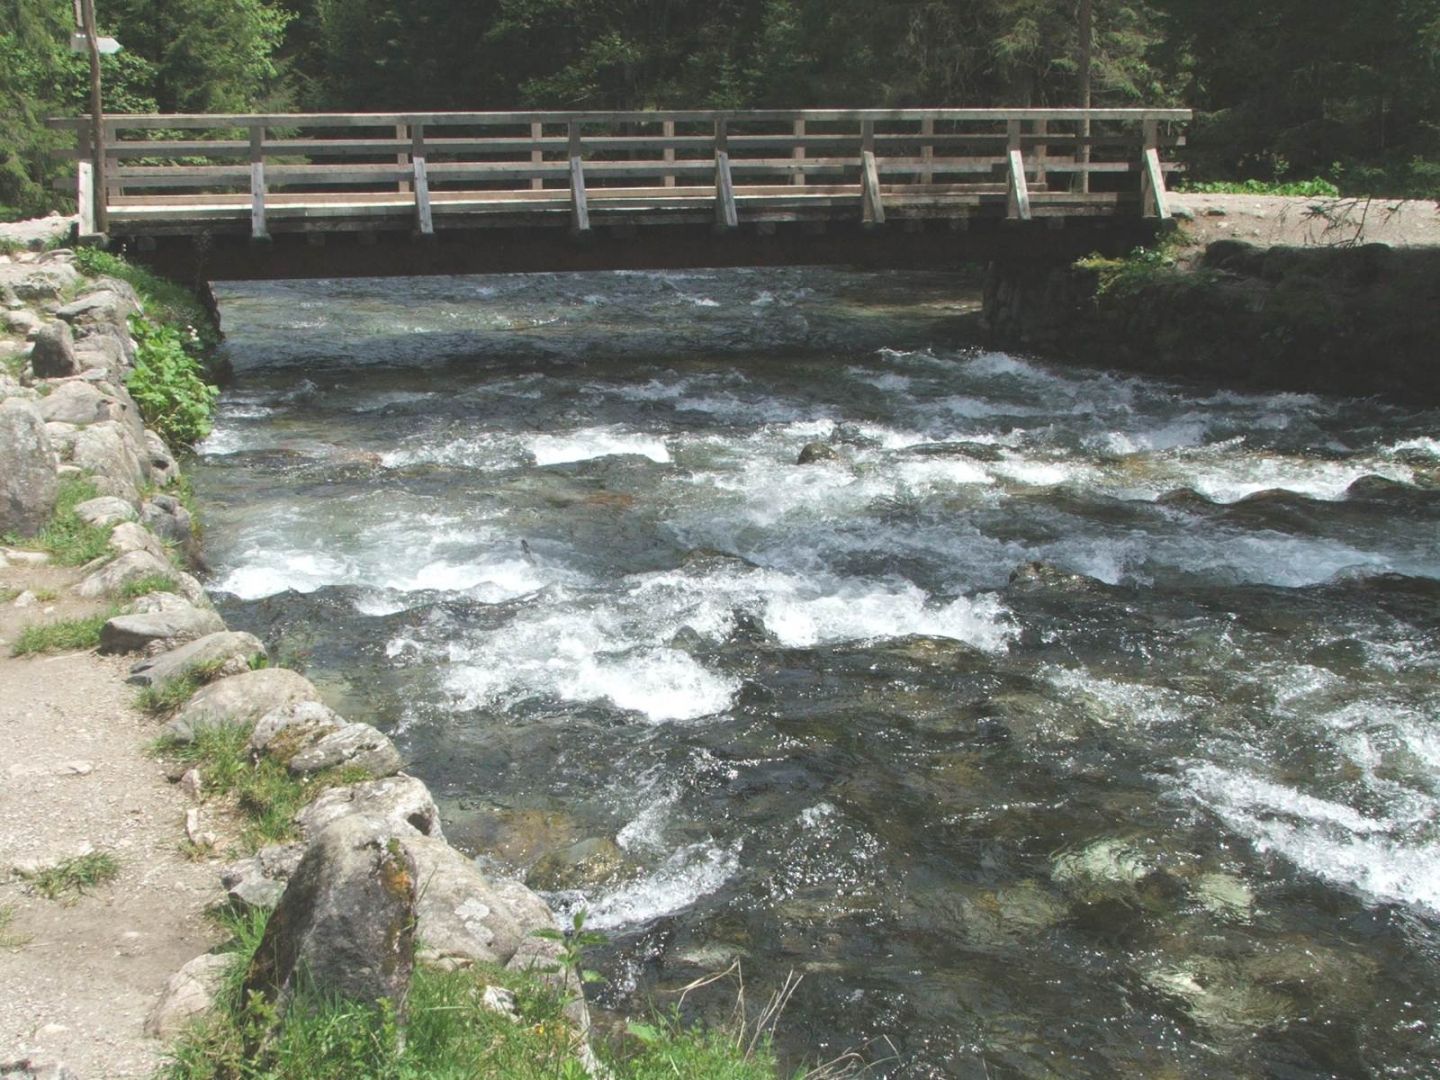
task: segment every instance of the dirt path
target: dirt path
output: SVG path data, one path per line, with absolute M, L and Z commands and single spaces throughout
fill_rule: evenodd
M 10 658 L 10 643 L 24 623 L 82 614 L 83 601 L 59 599 L 17 609 L 12 601 L 0 606 L 0 789 L 0 910 L 11 909 L 13 919 L 2 935 L 25 943 L 0 946 L 0 1064 L 29 1056 L 48 1064 L 63 1061 L 80 1079 L 149 1076 L 161 1061 L 161 1044 L 143 1035 L 142 1026 L 170 975 L 213 944 L 217 933 L 203 916 L 203 908 L 220 897 L 215 862 L 190 860 L 181 852 L 186 804 L 182 793 L 165 779 L 161 764 L 144 752 L 157 726 L 130 707 L 134 689 L 123 683 L 129 661 L 83 653 L 23 659 Z M 45 864 L 90 850 L 112 853 L 119 862 L 119 879 L 69 904 L 40 898 L 10 872 L 18 864 Z M 0 588 L 54 589 L 61 597 L 74 571 L 11 567 L 0 571 Z
M 1176 194 L 1171 197 L 1172 208 L 1194 217 L 1183 225 L 1196 244 L 1206 244 L 1226 238 L 1243 240 L 1256 245 L 1327 246 L 1361 243 L 1382 243 L 1397 247 L 1440 245 L 1440 206 L 1436 202 L 1235 195 Z

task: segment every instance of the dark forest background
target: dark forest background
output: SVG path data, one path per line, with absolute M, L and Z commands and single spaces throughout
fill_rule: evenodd
M 96 0 L 101 32 L 120 38 L 126 49 L 104 61 L 106 111 L 475 110 L 510 108 L 709 108 L 865 106 L 1063 106 L 1079 104 L 1079 0 L 271 0 Z M 1093 0 L 1093 85 L 1095 105 L 1185 105 L 1198 111 L 1188 152 L 1192 180 L 1327 178 L 1349 194 L 1440 195 L 1440 0 Z M 87 61 L 68 50 L 74 19 L 71 0 L 0 0 L 0 207 L 13 214 L 39 212 L 54 204 L 45 116 L 87 112 Z

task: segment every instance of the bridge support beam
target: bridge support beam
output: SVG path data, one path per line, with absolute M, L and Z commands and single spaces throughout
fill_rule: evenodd
M 732 171 L 728 151 L 717 151 L 715 164 L 716 178 L 716 221 L 719 228 L 734 229 L 738 227 L 738 212 L 735 199 Z
M 874 152 L 867 150 L 862 152 L 863 219 L 867 224 L 878 225 L 884 224 L 886 219 L 881 193 L 877 162 Z

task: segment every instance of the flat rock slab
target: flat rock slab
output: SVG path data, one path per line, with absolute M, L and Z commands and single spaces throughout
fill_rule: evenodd
M 292 775 L 302 776 L 345 765 L 361 768 L 372 777 L 387 777 L 399 772 L 404 765 L 400 755 L 390 739 L 371 725 L 362 723 L 347 723 L 338 730 L 331 732 L 291 757 L 287 766 Z
M 108 653 L 140 652 L 153 642 L 164 641 L 179 643 L 187 642 L 224 631 L 225 626 L 222 619 L 212 610 L 199 609 L 187 604 L 170 610 L 117 616 L 105 624 L 100 633 L 100 651 Z
M 78 504 L 75 508 L 76 515 L 88 525 L 103 526 L 136 521 L 138 517 L 135 507 L 124 500 L 113 496 L 103 496 Z
M 202 670 L 211 677 L 248 673 L 253 659 L 267 657 L 266 649 L 259 639 L 248 633 L 222 631 L 209 634 L 180 647 L 137 663 L 132 669 L 128 681 L 137 685 L 160 687 Z
M 88 575 L 75 589 L 79 596 L 90 599 L 118 596 L 128 586 L 150 577 L 168 577 L 174 579 L 178 576 L 170 562 L 150 552 L 141 550 L 123 554 Z
M 293 671 L 276 668 L 267 668 L 223 678 L 200 689 L 182 708 L 166 728 L 166 733 L 182 742 L 192 741 L 196 731 L 209 727 L 251 725 L 270 711 L 297 701 L 318 701 L 319 695 L 312 683 Z
M 314 836 L 335 820 L 351 814 L 359 814 L 382 819 L 436 839 L 443 839 L 439 810 L 425 784 L 416 778 L 404 774 L 372 781 L 328 789 L 298 813 L 296 820 L 305 836 Z

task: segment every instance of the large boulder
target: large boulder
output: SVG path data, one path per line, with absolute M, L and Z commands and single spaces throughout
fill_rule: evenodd
M 234 959 L 233 954 L 204 954 L 188 962 L 169 980 L 160 1000 L 145 1021 L 144 1029 L 147 1035 L 167 1041 L 182 1031 L 193 1021 L 211 1009 L 227 971 Z
M 170 610 L 117 616 L 109 620 L 102 628 L 100 636 L 100 651 L 106 653 L 140 652 L 158 641 L 177 645 L 223 631 L 226 627 L 220 617 L 212 610 L 200 609 L 187 604 Z
M 254 855 L 227 865 L 221 872 L 221 882 L 227 891 L 227 900 L 238 909 L 270 909 L 278 904 L 288 882 L 298 867 L 305 849 L 303 844 L 270 845 L 257 851 Z
M 362 783 L 327 789 L 297 814 L 296 819 L 303 835 L 314 836 L 336 820 L 354 814 L 385 820 L 398 827 L 407 827 L 422 835 L 443 841 L 443 834 L 439 811 L 426 785 L 415 777 L 399 775 Z
M 159 559 L 168 561 L 168 553 L 156 535 L 143 526 L 133 521 L 127 521 L 114 526 L 107 544 L 112 550 L 121 555 L 143 550 Z
M 167 734 L 182 742 L 192 741 L 196 731 L 209 727 L 252 725 L 268 712 L 296 701 L 318 700 L 319 696 L 313 684 L 293 671 L 277 668 L 267 668 L 223 678 L 200 689 L 180 710 L 166 728 Z
M 93 475 L 97 489 L 103 494 L 113 495 L 138 504 L 141 493 L 149 478 L 147 469 L 140 459 L 132 433 L 125 423 L 113 420 L 94 424 L 79 431 L 76 435 L 71 457 L 74 464 Z
M 22 301 L 39 301 L 56 300 L 76 287 L 82 280 L 81 274 L 68 262 L 56 260 L 39 264 L 33 263 L 0 265 L 0 293 L 9 294 Z
M 398 773 L 404 764 L 397 749 L 389 738 L 371 725 L 362 723 L 347 723 L 338 730 L 329 733 L 290 757 L 287 767 L 292 775 L 303 776 L 342 766 L 353 766 L 373 777 L 385 777 Z
M 0 400 L 0 533 L 15 531 L 23 536 L 33 536 L 47 523 L 54 509 L 58 492 L 55 456 L 42 418 L 33 405 L 19 398 Z
M 160 687 L 201 671 L 211 678 L 238 675 L 249 672 L 253 661 L 267 656 L 264 645 L 253 635 L 242 632 L 221 631 L 204 636 L 172 650 L 141 661 L 132 667 L 128 682 L 138 685 Z
M 103 496 L 77 504 L 74 509 L 77 516 L 85 523 L 96 526 L 115 525 L 124 522 L 134 522 L 137 518 L 137 512 L 132 504 L 113 496 Z
M 320 701 L 304 700 L 292 702 L 268 712 L 257 721 L 251 733 L 249 747 L 252 752 L 266 755 L 284 764 L 296 753 L 318 741 L 325 736 L 342 729 L 348 721 Z
M 35 336 L 31 359 L 32 371 L 37 378 L 53 378 L 72 376 L 80 370 L 75 353 L 75 343 L 70 326 L 63 322 L 53 321 L 43 326 Z
M 284 1010 L 297 991 L 364 1003 L 389 1000 L 403 1017 L 414 961 L 417 896 L 420 880 L 415 861 L 406 848 L 402 831 L 383 821 L 353 814 L 337 821 L 313 839 L 271 917 L 244 979 L 245 994 L 258 993 Z
M 152 483 L 158 486 L 164 486 L 179 478 L 179 467 L 172 453 L 161 437 L 153 431 L 145 429 L 143 433 L 143 442 L 142 447 L 149 467 Z
M 141 550 L 127 553 L 100 567 L 84 578 L 76 588 L 77 594 L 84 598 L 93 599 L 120 596 L 125 589 L 146 578 L 161 577 L 177 578 L 176 572 L 169 561 L 150 552 Z

